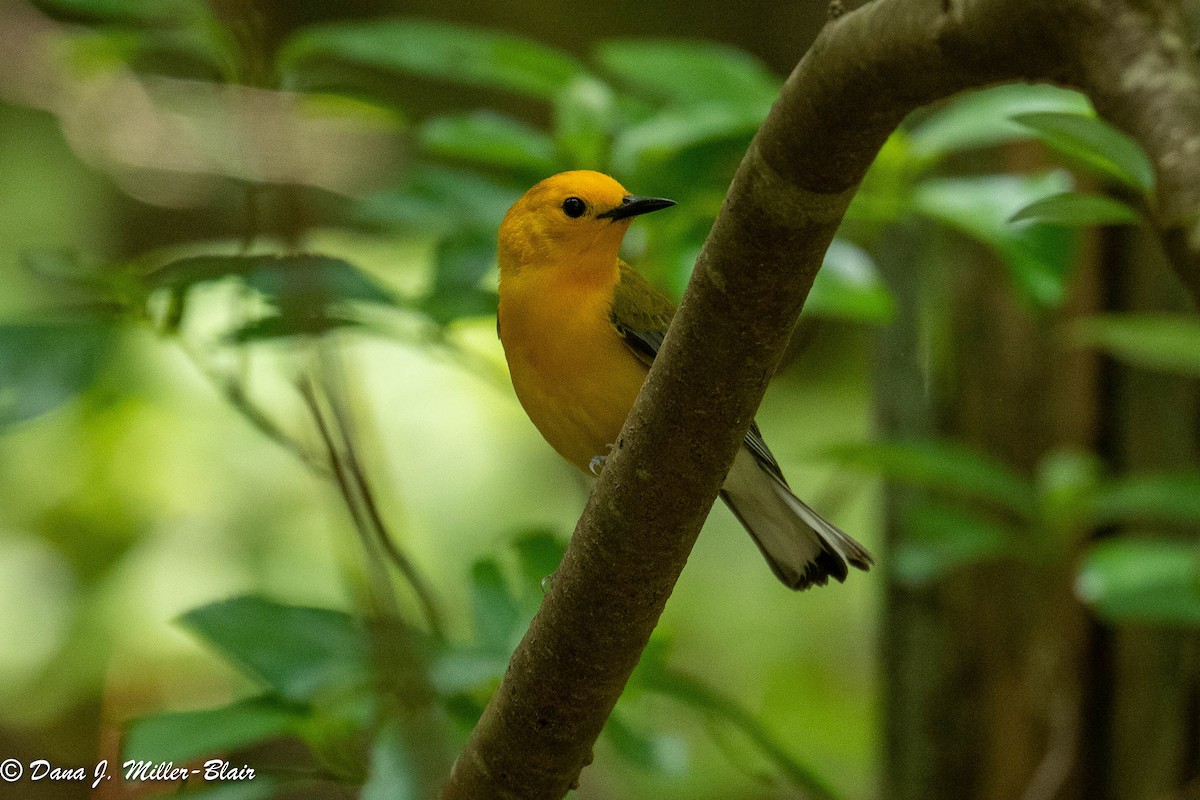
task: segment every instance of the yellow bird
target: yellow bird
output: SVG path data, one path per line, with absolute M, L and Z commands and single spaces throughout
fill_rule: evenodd
M 613 178 L 590 170 L 557 174 L 538 183 L 509 209 L 499 229 L 499 331 L 517 396 L 536 427 L 559 454 L 581 469 L 595 473 L 617 437 L 657 353 L 676 308 L 617 255 L 633 217 L 674 205 L 672 200 L 631 195 Z M 750 430 L 724 482 L 721 496 L 755 541 L 779 580 L 794 590 L 825 584 L 830 576 L 844 581 L 850 564 L 865 571 L 874 562 L 865 549 L 794 496 L 755 424 Z

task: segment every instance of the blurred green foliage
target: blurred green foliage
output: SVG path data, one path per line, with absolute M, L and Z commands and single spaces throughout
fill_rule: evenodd
M 379 81 L 418 76 L 520 95 L 548 106 L 547 128 L 489 109 L 441 114 L 410 123 L 405 108 L 392 108 L 372 118 L 401 126 L 412 151 L 397 181 L 359 198 L 243 180 L 226 186 L 245 197 L 246 230 L 240 242 L 177 241 L 118 262 L 50 250 L 28 252 L 25 267 L 48 288 L 56 310 L 35 309 L 36 322 L 9 325 L 3 377 L 4 395 L 14 397 L 11 422 L 28 419 L 87 391 L 103 364 L 108 331 L 143 327 L 181 348 L 225 399 L 263 433 L 298 455 L 318 474 L 356 481 L 355 437 L 335 388 L 311 404 L 308 425 L 329 426 L 323 448 L 298 431 L 294 409 L 260 387 L 268 380 L 298 387 L 311 369 L 320 381 L 332 379 L 319 365 L 335 331 L 390 337 L 442 350 L 471 366 L 453 331 L 462 319 L 495 314 L 495 229 L 505 210 L 528 185 L 557 170 L 588 167 L 610 170 L 632 186 L 659 186 L 680 199 L 681 214 L 630 237 L 634 256 L 675 294 L 681 289 L 737 161 L 780 86 L 778 79 L 745 52 L 702 42 L 606 42 L 596 46 L 594 70 L 573 57 L 517 36 L 417 20 L 327 25 L 301 30 L 282 44 L 266 67 L 238 20 L 219 19 L 201 5 L 46 3 L 47 9 L 89 22 L 88 33 L 73 32 L 67 43 L 90 70 L 132 68 L 141 75 L 241 83 L 306 93 L 320 102 L 323 115 L 359 123 L 365 107 L 384 107 L 389 101 Z M 417 737 L 436 738 L 436 730 L 405 731 L 411 720 L 394 709 L 412 696 L 379 678 L 404 666 L 381 655 L 380 634 L 412 644 L 405 652 L 430 686 L 432 709 L 451 723 L 449 744 L 461 747 L 541 599 L 540 583 L 557 566 L 562 546 L 548 534 L 521 533 L 503 554 L 476 560 L 468 582 L 472 624 L 465 640 L 446 637 L 431 615 L 424 622 L 309 608 L 247 595 L 193 609 L 179 622 L 261 689 L 226 706 L 143 716 L 128 725 L 122 758 L 191 761 L 216 753 L 238 753 L 281 738 L 302 741 L 314 762 L 297 777 L 294 764 L 259 775 L 246 796 L 264 797 L 320 782 L 362 786 L 366 796 L 426 791 L 407 745 Z M 819 797 L 832 796 L 822 779 L 731 693 L 719 691 L 672 665 L 667 633 L 657 634 L 605 736 L 614 754 L 647 771 L 677 776 L 691 762 L 682 735 L 646 722 L 645 707 L 667 702 L 707 723 L 735 761 L 762 759 L 777 778 Z M 422 240 L 433 265 L 430 278 L 405 285 L 342 257 L 308 252 L 302 232 L 267 229 L 254 211 L 271 195 L 298 198 L 312 213 L 307 226 Z M 865 250 L 839 241 L 813 294 L 812 311 L 828 317 L 879 323 L 891 314 L 890 298 Z M 355 514 L 371 517 L 369 487 L 362 482 L 345 497 Z M 390 576 L 368 588 L 369 606 L 388 605 Z M 264 376 L 259 357 L 266 346 L 287 357 Z M 663 72 L 704 71 L 705 81 L 667 81 Z M 359 516 L 365 536 L 389 535 Z M 388 559 L 368 545 L 366 559 Z M 45 323 L 58 312 L 71 323 Z M 398 574 L 415 579 L 401 560 Z
M 183 240 L 117 261 L 49 249 L 27 253 L 23 266 L 56 302 L 0 326 L 0 425 L 14 427 L 95 389 L 112 348 L 139 329 L 180 347 L 225 399 L 259 430 L 297 454 L 320 476 L 355 477 L 356 436 L 335 385 L 305 411 L 297 389 L 305 375 L 330 383 L 337 373 L 315 367 L 345 334 L 391 337 L 440 353 L 486 374 L 455 333 L 463 321 L 494 314 L 495 229 L 508 206 L 532 183 L 561 169 L 607 170 L 632 189 L 673 197 L 679 207 L 639 223 L 628 238 L 629 256 L 671 294 L 680 294 L 741 157 L 782 83 L 752 55 L 712 42 L 630 39 L 598 42 L 585 60 L 514 34 L 414 19 L 326 24 L 300 29 L 270 52 L 256 45 L 248 19 L 218 15 L 199 1 L 42 0 L 46 11 L 88 24 L 65 37 L 73 58 L 84 72 L 128 67 L 143 77 L 182 78 L 297 93 L 319 104 L 327 118 L 400 130 L 407 156 L 396 178 L 357 197 L 307 186 L 229 179 L 220 198 L 245 219 L 241 241 Z M 541 599 L 540 583 L 557 565 L 562 546 L 552 533 L 523 531 L 495 543 L 495 552 L 473 562 L 467 587 L 470 631 L 462 640 L 439 630 L 433 615 L 354 614 L 242 596 L 196 608 L 179 623 L 259 688 L 224 707 L 143 716 L 131 722 L 123 742 L 125 757 L 184 762 L 288 737 L 302 741 L 317 765 L 300 778 L 283 768 L 247 787 L 245 797 L 268 797 L 317 780 L 363 787 L 363 797 L 416 796 L 422 788 L 398 702 L 419 702 L 379 676 L 399 666 L 381 655 L 380 637 L 402 640 L 452 748 L 462 746 Z M 912 120 L 887 143 L 856 197 L 806 304 L 805 317 L 881 326 L 893 318 L 896 304 L 870 253 L 885 233 L 915 219 L 982 244 L 1004 266 L 1011 292 L 1037 315 L 1061 306 L 1077 259 L 1078 229 L 1088 225 L 1137 225 L 1154 181 L 1144 156 L 1076 94 L 1045 86 L 1007 86 L 972 94 Z M 915 585 L 936 582 L 959 568 L 993 558 L 1061 564 L 1095 526 L 1200 526 L 1200 474 L 1110 475 L 1087 453 L 1048 452 L 1032 477 L 952 441 L 885 441 L 837 446 L 826 455 L 841 465 L 931 491 L 905 522 L 909 538 L 890 557 L 897 580 Z M 688 769 L 686 745 L 676 730 L 648 723 L 643 709 L 665 701 L 709 722 L 734 761 L 762 761 L 773 778 L 819 797 L 834 796 L 824 774 L 804 763 L 738 699 L 677 667 L 669 634 L 658 633 L 604 734 L 613 753 L 640 769 L 670 777 Z M 1200 620 L 1200 563 L 1194 543 L 1115 539 L 1094 549 L 1080 567 L 1077 593 L 1107 621 L 1195 626 Z M 1136 364 L 1197 374 L 1197 325 L 1185 320 L 1114 317 L 1086 320 L 1073 331 L 1077 341 Z M 349 258 L 311 251 L 307 234 L 318 229 L 347 235 L 379 233 L 418 242 L 431 274 L 406 282 Z M 526 119 L 492 108 L 455 109 L 416 120 L 391 88 L 414 78 L 515 96 L 535 109 Z M 1062 167 L 1021 173 L 955 170 L 964 153 L 1035 139 L 1117 196 L 1074 192 L 1076 178 Z M 268 194 L 305 209 L 302 231 L 267 229 L 255 210 Z M 345 494 L 367 537 L 389 535 L 372 515 L 366 482 Z M 264 351 L 282 356 L 270 377 L 280 392 L 265 392 L 248 367 Z M 366 593 L 376 610 L 394 588 L 395 569 Z M 426 591 L 400 558 L 393 564 L 418 594 Z M 335 430 L 314 446 L 313 426 L 333 421 Z M 365 558 L 387 559 L 366 545 Z

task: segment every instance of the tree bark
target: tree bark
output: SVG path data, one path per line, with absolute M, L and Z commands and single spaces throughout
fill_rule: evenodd
M 1076 83 L 1089 96 L 1101 116 L 1136 139 L 1151 159 L 1157 179 L 1154 221 L 1166 252 L 1195 305 L 1200 306 L 1200 93 L 1200 72 L 1196 67 L 1196 44 L 1189 35 L 1181 3 L 1168 0 L 1094 0 L 1082 4 L 1078 32 L 1069 38 Z
M 1159 221 L 1181 277 L 1200 300 L 1200 162 L 1182 157 L 1200 138 L 1200 119 L 1195 112 L 1196 66 L 1189 53 L 1166 43 L 1182 34 L 1173 5 L 1145 0 L 877 0 L 830 23 L 792 73 L 739 168 L 664 345 L 585 510 L 551 588 L 443 790 L 442 798 L 561 798 L 590 760 L 591 748 L 657 622 L 781 355 L 829 243 L 858 184 L 883 142 L 910 110 L 965 89 L 1011 80 L 1051 80 L 1092 90 L 1102 113 L 1136 138 L 1152 155 L 1159 178 Z M 1105 62 L 1084 38 L 1110 35 L 1130 44 L 1126 69 Z M 1161 54 L 1154 63 L 1170 70 L 1158 80 L 1132 81 L 1138 48 Z M 1144 125 L 1141 114 L 1189 96 L 1191 100 L 1167 115 L 1171 125 Z

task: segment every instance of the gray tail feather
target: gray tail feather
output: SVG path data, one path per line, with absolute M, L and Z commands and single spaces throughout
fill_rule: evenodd
M 753 460 L 739 455 L 720 495 L 752 537 L 775 574 L 789 588 L 800 590 L 816 585 L 825 585 L 831 576 L 841 583 L 848 575 L 848 565 L 866 571 L 874 564 L 873 559 L 866 549 L 795 496 L 783 482 L 760 468 Z

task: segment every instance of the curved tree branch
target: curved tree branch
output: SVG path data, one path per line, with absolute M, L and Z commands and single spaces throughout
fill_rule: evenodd
M 586 508 L 550 590 L 443 791 L 442 798 L 560 798 L 574 784 L 664 607 L 783 351 L 823 255 L 856 188 L 884 140 L 912 109 L 965 89 L 1011 80 L 1049 80 L 1091 90 L 1102 114 L 1134 136 L 1150 152 L 1160 177 L 1160 226 L 1173 247 L 1179 272 L 1200 299 L 1200 166 L 1187 158 L 1200 144 L 1195 63 L 1186 51 L 1173 5 L 1155 0 L 877 0 L 829 24 L 794 71 L 740 166 L 664 345 Z M 1104 58 L 1108 41 L 1122 42 L 1121 58 Z
M 1200 308 L 1200 71 L 1197 67 L 1195 43 L 1189 41 L 1179 2 L 1164 0 L 1126 0 L 1122 2 L 1089 3 L 1086 33 L 1071 37 L 1075 84 L 1089 95 L 1101 115 L 1137 140 L 1150 157 L 1157 177 L 1157 205 L 1154 221 L 1167 255 L 1196 305 Z

